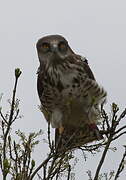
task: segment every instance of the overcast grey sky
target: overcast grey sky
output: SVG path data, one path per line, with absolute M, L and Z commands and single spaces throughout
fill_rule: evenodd
M 53 1 L 45 0 L 46 1 L 40 0 L 13 0 L 9 1 L 5 0 L 4 1 L 0 0 L 0 93 L 3 92 L 4 94 L 2 102 L 6 108 L 6 99 L 10 98 L 14 81 L 13 71 L 17 67 L 21 67 L 22 73 L 18 87 L 18 98 L 22 100 L 20 106 L 21 112 L 24 116 L 23 120 L 18 121 L 14 128 L 17 129 L 19 128 L 26 132 L 39 130 L 40 128 L 45 129 L 46 122 L 42 118 L 42 114 L 38 111 L 37 106 L 39 102 L 36 89 L 36 73 L 38 65 L 39 65 L 35 46 L 36 42 L 39 38 L 48 34 L 60 34 L 66 37 L 74 51 L 81 55 L 86 56 L 98 82 L 104 86 L 108 93 L 108 108 L 113 101 L 114 101 L 124 108 L 126 104 L 126 84 L 125 80 L 126 68 L 126 1 L 124 0 L 68 0 L 51 0 Z M 86 167 L 84 162 L 80 162 L 78 166 L 80 168 L 80 173 L 76 178 L 76 180 L 80 180 L 85 173 L 85 171 L 91 167 L 95 168 L 97 164 L 92 163 L 92 159 L 89 159 Z M 120 150 L 118 153 L 118 157 L 120 157 Z M 85 168 L 81 169 L 83 163 Z

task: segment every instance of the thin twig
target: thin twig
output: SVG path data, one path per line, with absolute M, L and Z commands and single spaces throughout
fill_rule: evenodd
M 68 175 L 67 180 L 70 180 L 71 166 L 72 165 L 69 165 L 68 170 Z
M 2 157 L 1 153 L 0 155 L 0 164 L 1 170 L 3 170 Z
M 51 174 L 53 170 L 56 159 L 58 158 L 56 154 L 55 154 L 52 161 L 51 165 L 49 169 L 48 175 L 46 179 L 49 180 Z
M 116 131 L 115 130 L 115 134 L 119 133 L 121 131 L 126 128 L 126 125 L 122 127 Z
M 125 134 L 126 134 L 126 131 L 125 131 L 121 133 L 117 136 L 112 139 L 112 141 L 116 140 L 117 139 L 121 136 Z
M 53 153 L 52 155 L 49 154 L 47 158 L 35 169 L 30 178 L 30 180 L 34 179 L 33 178 L 37 173 L 44 165 L 48 163 L 48 161 L 53 157 Z
M 18 118 L 19 112 L 19 108 L 16 112 L 16 114 L 12 121 L 12 123 Z
M 65 153 L 61 156 L 59 157 L 61 157 L 57 163 L 56 163 L 54 168 L 53 167 L 53 171 L 55 169 L 56 170 L 52 173 L 52 177 L 54 177 L 56 174 L 56 180 L 58 180 L 58 178 L 61 171 L 62 173 L 61 169 L 61 165 L 62 167 L 64 156 L 65 158 Z M 59 166 L 58 168 L 56 167 Z M 56 160 L 57 160 L 57 159 L 56 158 Z
M 39 174 L 37 173 L 39 179 L 42 180 L 43 180 Z
M 12 155 L 12 151 L 11 142 L 11 138 L 12 137 L 8 136 L 8 141 L 9 153 L 10 157 L 14 162 L 15 160 Z
M 99 173 L 104 161 L 108 150 L 111 142 L 112 140 L 112 136 L 110 136 L 108 140 L 107 144 L 104 150 L 100 161 L 96 170 L 96 171 L 95 175 L 94 180 L 98 180 Z
M 43 179 L 46 179 L 46 173 L 47 165 L 46 163 L 43 167 Z
M 117 117 L 116 113 L 117 113 L 119 109 L 116 104 L 113 103 L 112 107 L 113 109 L 112 108 L 113 112 L 112 112 L 113 114 L 112 119 L 111 123 L 112 122 L 110 130 L 110 134 L 108 138 L 108 141 L 104 150 L 100 161 L 96 170 L 96 171 L 95 175 L 94 180 L 98 180 L 99 173 L 101 168 L 103 164 L 107 153 L 110 145 L 112 141 L 118 138 L 123 134 L 124 134 L 124 132 L 117 136 L 118 137 L 113 138 L 113 137 L 115 134 L 116 127 L 117 127 L 121 119 L 125 116 L 126 112 L 126 108 L 123 112 L 118 119 L 117 121 Z
M 114 180 L 117 180 L 122 171 L 123 171 L 124 167 L 124 161 L 126 157 L 126 148 L 125 146 L 125 151 L 123 155 L 122 159 L 120 163 L 116 174 Z
M 1 110 L 0 109 L 0 114 L 3 120 L 7 125 L 8 123 L 6 120 L 6 119 L 3 114 Z
M 6 159 L 6 153 L 7 139 L 11 126 L 13 119 L 14 112 L 15 98 L 16 94 L 17 84 L 19 76 L 16 76 L 15 74 L 15 82 L 13 91 L 12 100 L 10 112 L 9 119 L 7 123 L 7 127 L 5 133 L 2 135 L 4 135 L 3 148 L 3 163 Z M 4 168 L 3 170 L 3 180 L 7 180 L 6 179 L 7 174 Z
M 126 115 L 126 107 L 125 109 L 121 114 L 118 119 L 118 122 L 120 122 L 120 120 L 124 118 Z
M 50 150 L 52 150 L 51 140 L 50 135 L 50 122 L 48 122 L 48 141 Z
M 14 152 L 16 157 L 14 161 L 15 163 L 15 170 L 18 174 L 18 156 L 17 149 L 15 141 L 14 142 Z

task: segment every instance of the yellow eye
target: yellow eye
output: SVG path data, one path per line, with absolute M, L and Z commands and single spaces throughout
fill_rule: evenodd
M 66 52 L 67 50 L 67 44 L 64 42 L 60 42 L 59 45 L 59 50 L 62 52 Z
M 49 48 L 49 45 L 46 43 L 45 42 L 42 46 L 44 49 Z
M 47 43 L 43 43 L 41 47 L 44 52 L 46 52 L 50 50 L 50 45 Z

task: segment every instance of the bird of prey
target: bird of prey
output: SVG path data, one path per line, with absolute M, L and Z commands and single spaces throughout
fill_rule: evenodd
M 64 139 L 69 142 L 72 135 L 74 140 L 78 145 L 81 138 L 89 136 L 91 131 L 95 136 L 95 140 L 99 138 L 100 134 L 97 125 L 98 121 L 101 119 L 100 110 L 100 105 L 104 103 L 106 100 L 107 93 L 97 82 L 88 64 L 87 59 L 73 52 L 67 41 L 63 36 L 59 35 L 49 35 L 42 38 L 38 40 L 36 47 L 37 47 L 38 56 L 40 64 L 38 71 L 37 87 L 38 93 L 41 103 L 41 109 L 44 115 L 47 122 L 51 123 L 52 127 L 56 129 L 56 143 L 59 136 L 64 134 Z M 82 142 L 85 143 L 93 141 L 91 139 Z

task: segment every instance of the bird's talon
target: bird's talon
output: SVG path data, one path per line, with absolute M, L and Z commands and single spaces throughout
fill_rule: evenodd
M 64 129 L 65 128 L 61 126 L 59 129 L 59 134 L 61 135 L 63 133 Z

